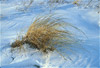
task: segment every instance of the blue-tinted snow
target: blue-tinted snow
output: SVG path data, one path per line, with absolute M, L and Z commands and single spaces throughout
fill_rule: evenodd
M 12 54 L 10 51 L 10 44 L 15 40 L 19 33 L 20 34 L 25 34 L 25 33 L 32 22 L 37 15 L 46 12 L 44 13 L 48 13 L 49 8 L 45 7 L 47 6 L 45 5 L 40 6 L 38 5 L 34 7 L 30 7 L 27 12 L 23 12 L 16 9 L 16 7 L 23 7 L 22 5 L 18 4 L 21 1 L 19 0 L 8 0 L 4 2 L 1 2 L 1 6 L 0 8 L 3 10 L 0 10 L 0 15 L 2 16 L 0 19 L 1 29 L 0 33 L 1 31 L 0 41 L 1 39 L 0 46 L 0 64 L 1 68 L 35 68 L 37 67 L 33 65 L 38 65 L 42 67 L 40 68 L 99 68 L 99 60 L 100 62 L 99 55 L 100 53 L 99 48 L 100 50 L 99 43 L 100 42 L 99 40 L 100 36 L 99 35 L 99 15 L 94 9 L 88 8 L 90 9 L 79 8 L 71 4 L 58 6 L 58 8 L 57 8 L 53 11 L 52 12 L 60 14 L 64 15 L 62 16 L 69 19 L 66 20 L 66 21 L 72 24 L 80 29 L 87 35 L 88 39 L 85 38 L 84 43 L 83 41 L 81 45 L 86 49 L 90 52 L 81 51 L 80 49 L 78 49 L 77 54 L 71 54 L 70 56 L 73 61 L 69 60 L 69 58 L 66 62 L 58 53 L 54 52 L 49 55 L 48 54 L 49 58 L 46 58 L 48 56 L 41 56 L 41 53 L 37 52 L 39 51 L 34 52 L 30 52 L 33 51 L 34 50 L 29 49 L 30 51 L 27 51 L 31 54 L 27 55 L 27 53 L 19 55 L 19 54 Z M 34 0 L 37 2 L 35 4 L 39 2 L 39 1 Z M 45 9 L 42 7 L 43 6 L 47 9 Z M 41 0 L 42 3 L 43 0 Z M 46 61 L 44 60 L 46 59 Z

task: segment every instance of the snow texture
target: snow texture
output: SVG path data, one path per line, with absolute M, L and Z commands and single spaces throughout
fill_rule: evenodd
M 57 6 L 57 8 L 56 9 L 52 8 L 50 8 L 55 10 L 52 11 L 53 13 L 62 14 L 64 18 L 68 18 L 66 21 L 72 24 L 80 29 L 87 35 L 88 39 L 80 37 L 80 38 L 84 39 L 81 45 L 85 48 L 84 49 L 88 50 L 88 53 L 87 51 L 83 51 L 80 49 L 78 49 L 74 52 L 77 54 L 69 54 L 69 55 L 72 60 L 72 62 L 70 59 L 64 60 L 64 58 L 55 51 L 52 54 L 52 52 L 47 55 L 43 55 L 42 53 L 35 49 L 33 50 L 27 46 L 29 44 L 25 44 L 25 48 L 27 48 L 27 51 L 22 52 L 24 53 L 19 53 L 17 50 L 17 48 L 12 54 L 10 50 L 11 50 L 10 44 L 15 41 L 15 40 L 19 34 L 20 34 L 24 35 L 26 32 L 31 23 L 33 22 L 36 16 L 43 13 L 45 14 L 51 9 L 49 8 L 45 6 L 47 5 L 45 1 L 43 0 L 35 0 L 35 3 L 29 8 L 24 12 L 25 11 L 20 11 L 20 9 L 25 8 L 21 3 L 22 3 L 21 0 L 1 0 L 0 7 L 0 35 L 1 33 L 0 38 L 0 68 L 40 68 L 38 67 L 43 68 L 99 68 L 100 62 L 99 64 L 100 58 L 99 60 L 100 56 L 99 38 L 100 38 L 99 34 L 100 22 L 100 18 L 99 20 L 100 15 L 95 9 L 87 8 L 89 9 L 81 8 L 80 8 L 72 4 L 65 4 Z M 42 5 L 41 6 L 38 4 L 42 4 Z M 42 2 L 43 4 L 43 2 L 45 3 L 43 5 Z

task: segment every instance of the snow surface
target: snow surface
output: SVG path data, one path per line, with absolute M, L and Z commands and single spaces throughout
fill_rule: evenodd
M 63 15 L 63 17 L 68 18 L 66 21 L 69 22 L 80 29 L 87 35 L 88 39 L 84 38 L 83 37 L 84 41 L 81 45 L 88 51 L 83 51 L 80 49 L 78 49 L 74 52 L 77 54 L 69 54 L 69 55 L 72 60 L 72 62 L 69 58 L 66 62 L 63 57 L 59 55 L 56 51 L 52 53 L 49 53 L 49 55 L 45 55 L 41 54 L 42 53 L 37 50 L 32 50 L 26 46 L 28 45 L 26 43 L 25 45 L 28 51 L 23 52 L 25 53 L 20 54 L 16 51 L 13 53 L 10 52 L 11 48 L 10 49 L 10 44 L 16 39 L 19 34 L 25 34 L 25 33 L 30 25 L 37 15 L 44 13 L 48 13 L 49 8 L 46 7 L 46 5 L 47 4 L 41 5 L 45 7 L 42 7 L 37 4 L 44 2 L 43 1 L 45 0 L 39 0 L 41 1 L 35 0 L 35 5 L 32 6 L 34 7 L 31 7 L 25 12 L 18 10 L 17 8 L 22 9 L 23 7 L 24 6 L 20 4 L 20 0 L 6 0 L 3 2 L 1 2 L 0 7 L 3 10 L 0 10 L 0 17 L 1 15 L 0 22 L 0 42 L 0 67 L 3 68 L 37 68 L 36 65 L 38 65 L 42 68 L 99 68 L 100 66 L 100 62 L 99 64 L 100 58 L 99 60 L 100 53 L 99 48 L 100 50 L 99 44 L 100 40 L 99 42 L 100 35 L 99 37 L 100 19 L 99 21 L 100 14 L 97 13 L 96 10 L 89 8 L 88 9 L 82 8 L 78 8 L 78 7 L 71 4 L 68 4 L 60 5 L 53 11 L 52 12 Z M 82 38 L 81 36 L 80 38 Z M 44 9 L 45 8 L 47 9 Z

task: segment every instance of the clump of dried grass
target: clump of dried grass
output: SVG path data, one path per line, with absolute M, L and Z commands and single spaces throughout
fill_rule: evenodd
M 37 49 L 42 52 L 44 53 L 48 53 L 49 51 L 53 51 L 63 47 L 65 48 L 66 47 L 67 49 L 67 45 L 73 44 L 76 43 L 76 39 L 75 39 L 73 34 L 68 30 L 66 29 L 70 27 L 77 29 L 78 28 L 73 27 L 73 26 L 66 22 L 64 22 L 62 18 L 55 18 L 54 15 L 50 14 L 52 15 L 41 16 L 36 18 L 34 22 L 32 23 L 27 32 L 25 35 L 25 37 L 24 35 L 20 41 L 20 39 L 15 41 L 16 42 L 12 43 L 11 47 L 14 48 L 18 47 L 23 48 L 23 44 L 29 44 L 30 47 L 33 48 Z

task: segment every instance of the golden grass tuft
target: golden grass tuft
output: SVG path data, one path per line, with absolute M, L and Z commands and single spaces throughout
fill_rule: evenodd
M 32 23 L 24 37 L 22 37 L 21 41 L 20 39 L 15 41 L 16 42 L 12 43 L 11 47 L 14 48 L 23 46 L 23 44 L 30 44 L 28 45 L 32 48 L 35 48 L 39 50 L 44 53 L 48 53 L 50 51 L 58 50 L 56 49 L 58 48 L 69 45 L 75 43 L 76 43 L 76 39 L 75 39 L 73 34 L 68 30 L 67 29 L 70 25 L 73 29 L 74 27 L 69 24 L 70 23 L 64 22 L 62 18 L 55 18 L 54 15 L 50 14 L 50 15 L 41 16 L 37 17 L 33 23 Z

